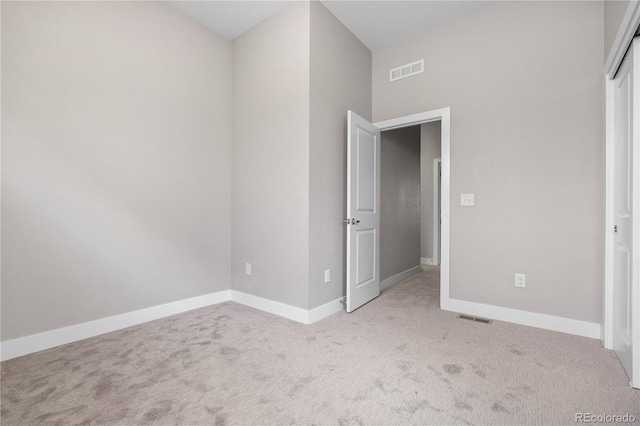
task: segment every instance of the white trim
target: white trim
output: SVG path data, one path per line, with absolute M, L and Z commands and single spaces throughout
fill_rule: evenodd
M 230 290 L 231 294 L 231 301 L 263 311 L 283 317 L 301 323 L 306 324 L 308 320 L 308 311 L 302 308 L 296 307 L 268 299 L 234 290 Z
M 449 299 L 449 310 L 455 312 L 473 316 L 476 316 L 528 326 L 565 333 L 597 339 L 600 339 L 601 329 L 600 324 L 566 318 L 537 313 L 466 301 L 455 299 Z
M 613 349 L 613 290 L 614 268 L 614 236 L 612 230 L 614 226 L 614 214 L 613 210 L 614 202 L 614 175 L 615 171 L 614 152 L 614 139 L 615 135 L 614 124 L 614 80 L 610 80 L 609 76 L 605 76 L 606 128 L 605 165 L 605 218 L 604 241 L 604 269 L 603 276 L 604 282 L 602 294 L 602 302 L 603 306 L 602 313 L 602 334 L 600 338 L 603 345 L 606 349 Z
M 308 317 L 307 324 L 312 324 L 330 316 L 341 311 L 343 311 L 342 298 L 337 299 L 332 301 L 308 311 Z
M 633 387 L 640 388 L 640 351 L 637 346 L 640 341 L 640 320 L 640 257 L 638 253 L 640 249 L 640 194 L 636 187 L 640 182 L 640 121 L 637 113 L 640 109 L 640 46 L 640 40 L 635 40 L 630 47 L 633 51 L 633 83 L 632 106 L 630 115 L 632 134 L 632 144 L 630 164 L 632 171 L 632 182 L 633 191 L 631 212 L 632 216 L 631 230 L 632 234 L 631 250 L 632 254 L 631 265 L 631 294 L 630 298 L 632 317 L 631 339 L 632 353 L 632 372 L 631 383 Z M 614 292 L 615 284 L 614 235 L 615 216 L 614 212 L 615 178 L 615 110 L 614 105 L 615 81 L 612 75 L 606 75 L 606 138 L 605 203 L 604 258 L 603 321 L 601 340 L 605 348 L 613 350 L 614 320 Z
M 305 324 L 311 324 L 343 310 L 340 298 L 310 310 L 307 310 L 234 290 L 225 290 L 218 292 L 156 306 L 118 315 L 61 328 L 11 340 L 0 343 L 0 360 L 3 361 L 36 352 L 85 339 L 129 327 L 196 309 L 225 302 L 231 301 Z
M 433 194 L 434 194 L 433 201 L 433 247 L 434 265 L 440 264 L 440 248 L 439 244 L 440 238 L 440 189 L 440 176 L 439 172 L 441 169 L 441 161 L 440 157 L 433 160 L 434 173 L 433 174 L 434 183 Z
M 342 310 L 341 298 L 334 300 L 311 310 L 307 310 L 268 299 L 234 290 L 231 290 L 231 301 L 269 313 L 276 315 L 304 324 L 311 324 L 325 318 Z
M 429 258 L 421 257 L 421 265 L 437 265 L 436 260 L 433 258 Z
M 421 272 L 422 270 L 421 265 L 419 265 L 408 269 L 395 275 L 384 280 L 380 284 L 380 290 L 383 291 L 404 280 Z
M 0 343 L 0 357 L 2 361 L 92 337 L 173 315 L 220 303 L 230 300 L 230 290 L 225 290 L 219 292 L 208 294 L 126 313 L 57 329 L 7 341 Z
M 321 320 L 343 310 L 340 298 L 334 300 L 311 310 L 307 310 L 268 299 L 234 290 L 230 290 L 231 296 L 231 301 L 269 313 L 276 315 L 304 324 L 311 324 Z
M 448 309 L 449 303 L 450 257 L 450 157 L 450 136 L 451 116 L 450 107 L 446 107 L 440 109 L 419 113 L 373 123 L 377 127 L 382 131 L 411 126 L 441 120 L 441 162 L 442 160 L 441 195 L 442 210 L 441 219 L 442 221 L 440 230 L 442 235 L 441 237 L 440 266 L 440 305 L 441 309 Z
M 385 131 L 412 126 L 435 121 L 441 120 L 444 115 L 450 113 L 450 107 L 419 113 L 409 115 L 386 120 L 373 123 L 374 126 L 378 127 L 381 131 Z
M 640 39 L 636 39 L 632 44 L 633 54 L 633 93 L 632 136 L 633 143 L 632 152 L 632 165 L 633 169 L 632 176 L 633 188 L 632 233 L 631 287 L 630 301 L 632 313 L 631 319 L 632 347 L 632 372 L 631 383 L 634 388 L 640 389 L 640 192 L 638 187 L 640 183 L 640 120 L 638 116 L 640 112 Z
M 610 79 L 614 78 L 617 71 L 634 36 L 636 31 L 640 25 L 640 1 L 630 1 L 624 16 L 617 34 L 605 63 L 605 75 L 608 75 Z

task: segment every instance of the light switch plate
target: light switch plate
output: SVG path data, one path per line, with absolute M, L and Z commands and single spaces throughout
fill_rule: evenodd
M 461 194 L 461 198 L 460 205 L 463 206 L 474 206 L 475 204 L 474 195 L 473 193 L 471 194 Z

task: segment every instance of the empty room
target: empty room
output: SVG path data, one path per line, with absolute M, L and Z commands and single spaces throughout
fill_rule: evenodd
M 604 1 L 4 1 L 0 1 L 1 49 L 0 422 L 4 425 L 175 425 L 420 425 L 429 424 L 520 425 L 640 422 L 640 33 L 640 1 Z

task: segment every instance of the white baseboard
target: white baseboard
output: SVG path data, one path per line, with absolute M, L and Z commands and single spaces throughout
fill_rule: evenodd
M 481 317 L 523 325 L 555 331 L 581 336 L 599 339 L 601 335 L 601 326 L 600 324 L 566 318 L 531 312 L 455 299 L 449 299 L 449 304 L 447 310 L 464 314 Z
M 223 291 L 169 303 L 140 310 L 74 325 L 11 340 L 0 343 L 0 361 L 6 360 L 92 337 L 173 315 L 224 302 L 231 301 L 296 321 L 305 324 L 311 324 L 338 312 L 343 309 L 340 298 L 311 310 L 307 310 L 234 290 Z
M 219 292 L 208 294 L 126 313 L 70 326 L 7 341 L 0 343 L 0 360 L 6 360 L 73 342 L 158 319 L 230 300 L 230 289 Z
M 419 264 L 418 266 L 413 267 L 386 279 L 380 282 L 380 290 L 383 291 L 400 282 L 408 278 L 421 272 L 423 270 Z
M 234 290 L 231 290 L 231 300 L 237 303 L 273 314 L 304 324 L 312 324 L 340 311 L 344 309 L 340 302 L 341 298 L 335 300 L 315 308 L 311 310 L 307 310 L 253 295 Z
M 344 308 L 341 302 L 342 297 L 315 308 L 308 311 L 308 324 L 314 323 L 330 316 L 343 310 Z
M 234 290 L 230 290 L 231 294 L 231 300 L 237 303 L 286 318 L 301 323 L 306 324 L 308 320 L 308 311 L 304 309 L 296 307 L 279 302 Z
M 422 257 L 421 260 L 421 264 L 424 265 L 437 265 L 435 259 L 431 258 L 426 258 Z

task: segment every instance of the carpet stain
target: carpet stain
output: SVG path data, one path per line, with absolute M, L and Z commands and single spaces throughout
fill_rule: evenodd
M 473 409 L 471 406 L 461 401 L 459 401 L 455 403 L 455 407 L 461 409 L 468 410 L 472 411 Z
M 408 362 L 403 360 L 401 360 L 396 362 L 396 367 L 401 370 L 401 371 L 406 372 L 409 370 L 410 366 Z
M 497 401 L 491 406 L 491 410 L 494 412 L 502 412 L 509 413 L 509 412 L 500 401 Z
M 511 349 L 510 352 L 516 355 L 520 356 L 524 355 L 524 353 L 516 349 Z
M 158 403 L 158 406 L 146 412 L 143 417 L 146 422 L 152 422 L 160 419 L 166 416 L 171 410 L 172 406 L 172 402 L 169 400 L 163 400 Z
M 340 417 L 338 420 L 338 424 L 341 426 L 348 426 L 355 425 L 360 426 L 364 425 L 364 423 L 363 419 L 358 416 L 354 416 L 356 417 Z
M 33 405 L 35 405 L 39 404 L 47 399 L 56 389 L 56 387 L 52 387 L 40 393 L 33 398 Z
M 240 354 L 240 352 L 237 348 L 231 347 L 222 347 L 219 352 L 221 355 L 226 356 L 236 356 Z
M 374 385 L 381 390 L 386 393 L 389 392 L 386 388 L 385 390 L 385 385 L 381 378 L 379 378 L 374 381 Z
M 480 377 L 484 379 L 485 377 L 486 379 L 486 372 L 481 370 L 475 370 L 474 373 Z
M 442 367 L 444 371 L 452 375 L 459 375 L 463 369 L 464 368 L 454 364 L 444 364 Z
M 110 376 L 103 375 L 98 381 L 95 388 L 95 397 L 98 398 L 104 397 L 105 395 L 109 393 L 112 387 L 112 380 Z

